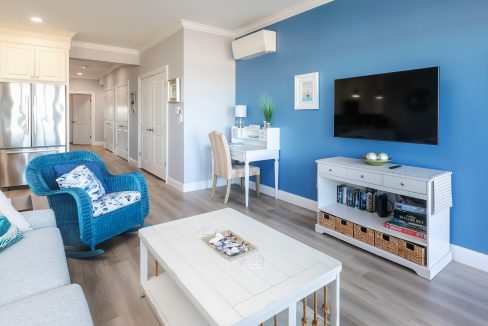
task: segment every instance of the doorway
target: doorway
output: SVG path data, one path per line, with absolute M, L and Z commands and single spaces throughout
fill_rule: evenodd
M 168 141 L 167 112 L 167 68 L 164 67 L 139 76 L 139 103 L 140 111 L 139 146 L 140 150 L 139 163 L 140 167 L 145 170 L 164 180 L 167 178 Z
M 78 145 L 92 145 L 94 129 L 93 119 L 95 103 L 94 102 L 94 94 L 90 93 L 70 93 L 69 97 L 70 111 L 70 143 Z

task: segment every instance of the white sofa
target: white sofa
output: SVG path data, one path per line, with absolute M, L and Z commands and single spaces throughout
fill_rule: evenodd
M 0 252 L 0 325 L 4 326 L 11 325 L 19 326 L 24 325 L 56 325 L 85 326 L 94 325 L 85 296 L 80 286 L 76 284 L 71 284 L 61 235 L 56 225 L 54 214 L 51 209 L 22 212 L 34 230 L 24 233 L 24 239 Z

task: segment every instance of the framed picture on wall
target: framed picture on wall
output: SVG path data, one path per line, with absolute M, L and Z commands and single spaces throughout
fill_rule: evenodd
M 180 101 L 180 78 L 173 78 L 175 79 L 168 80 L 168 102 L 171 103 L 179 103 Z
M 319 72 L 309 73 L 310 74 L 296 75 L 295 78 L 295 110 L 319 110 Z

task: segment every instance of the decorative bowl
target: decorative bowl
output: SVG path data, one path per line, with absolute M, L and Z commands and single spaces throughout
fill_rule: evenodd
M 391 159 L 385 160 L 367 160 L 367 159 L 363 157 L 363 160 L 366 164 L 374 166 L 382 166 L 387 163 L 391 162 Z

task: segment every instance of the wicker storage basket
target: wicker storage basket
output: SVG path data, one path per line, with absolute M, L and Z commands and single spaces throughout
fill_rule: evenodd
M 321 226 L 335 230 L 336 220 L 337 218 L 334 216 L 324 212 L 320 211 L 319 213 L 318 222 Z
M 415 263 L 422 266 L 426 266 L 426 251 L 425 247 L 400 239 L 399 238 L 398 245 L 398 254 L 399 256 Z
M 387 234 L 377 231 L 375 231 L 375 247 L 379 248 L 388 252 L 398 255 L 398 238 L 396 238 Z
M 360 241 L 374 246 L 374 238 L 375 240 L 374 230 L 371 229 L 357 224 L 354 224 L 354 238 Z
M 355 224 L 351 222 L 340 218 L 336 218 L 335 231 L 341 233 L 350 237 L 353 237 L 354 230 L 353 226 Z

